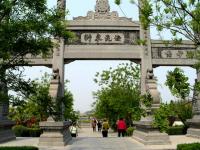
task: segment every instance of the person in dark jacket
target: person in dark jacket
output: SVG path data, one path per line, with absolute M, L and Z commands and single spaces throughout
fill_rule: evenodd
M 120 118 L 117 122 L 117 126 L 118 136 L 119 138 L 122 134 L 122 137 L 124 137 L 126 130 L 127 126 L 126 128 L 126 124 L 123 118 Z
M 100 132 L 101 132 L 102 127 L 102 123 L 101 120 L 98 120 L 97 125 L 99 133 Z

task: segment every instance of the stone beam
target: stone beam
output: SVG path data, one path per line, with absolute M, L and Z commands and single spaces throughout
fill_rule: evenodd
M 52 59 L 46 59 L 40 58 L 42 59 L 26 59 L 24 60 L 28 61 L 28 65 L 26 66 L 43 66 L 52 67 Z
M 160 40 L 151 40 L 152 58 L 152 63 L 154 67 L 161 66 L 193 66 L 196 62 L 196 60 L 194 59 L 188 59 L 187 54 L 188 52 L 195 51 L 196 49 L 196 47 L 193 42 L 189 41 L 183 41 L 181 42 L 183 43 L 179 44 L 174 45 L 172 41 L 166 42 L 164 42 Z
M 141 46 L 125 45 L 66 45 L 65 47 L 64 58 L 67 59 L 88 59 L 93 60 L 91 59 L 102 60 L 109 60 L 107 59 L 121 60 L 140 59 L 141 59 L 142 52 L 142 48 Z
M 33 56 L 29 54 L 27 54 L 25 58 L 25 61 L 29 62 L 28 63 L 27 67 L 28 66 L 43 66 L 52 67 L 52 56 L 46 57 L 48 58 L 43 58 L 43 57 L 39 55 L 37 56 Z

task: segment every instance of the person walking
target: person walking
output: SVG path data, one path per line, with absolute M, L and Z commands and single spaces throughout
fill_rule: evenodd
M 126 124 L 123 118 L 120 118 L 117 122 L 117 126 L 118 136 L 119 138 L 122 134 L 122 137 L 124 137 L 126 130 Z
M 104 137 L 108 137 L 108 133 L 109 125 L 107 120 L 105 119 L 103 120 L 102 129 L 102 136 Z
M 92 121 L 92 125 L 91 123 L 93 130 L 94 133 L 96 130 L 96 126 L 97 124 L 96 119 L 93 119 Z
M 97 124 L 98 130 L 98 132 L 101 132 L 102 127 L 102 123 L 101 120 L 98 120 Z

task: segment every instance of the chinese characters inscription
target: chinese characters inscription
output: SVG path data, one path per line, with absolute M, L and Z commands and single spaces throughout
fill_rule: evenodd
M 81 41 L 82 43 L 95 44 L 101 43 L 102 44 L 113 44 L 111 43 L 115 44 L 119 43 L 120 44 L 124 43 L 125 39 L 124 34 L 122 33 L 82 33 L 81 36 Z

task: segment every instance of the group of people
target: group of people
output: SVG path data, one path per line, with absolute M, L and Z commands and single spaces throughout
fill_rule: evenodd
M 99 133 L 101 131 L 102 127 L 102 122 L 103 121 L 94 119 L 92 120 L 92 124 L 93 132 L 95 132 L 98 128 Z M 96 129 L 96 127 L 97 127 L 97 128 Z
M 99 132 L 102 131 L 102 136 L 104 137 L 108 137 L 109 124 L 107 120 L 105 118 L 102 123 L 100 120 L 98 121 L 95 119 L 92 120 L 92 124 L 93 132 L 97 131 L 96 130 L 96 126 L 97 127 Z M 124 137 L 126 132 L 126 128 L 127 128 L 126 124 L 123 118 L 120 118 L 116 123 L 118 133 L 118 137 L 122 137 L 120 136 Z

